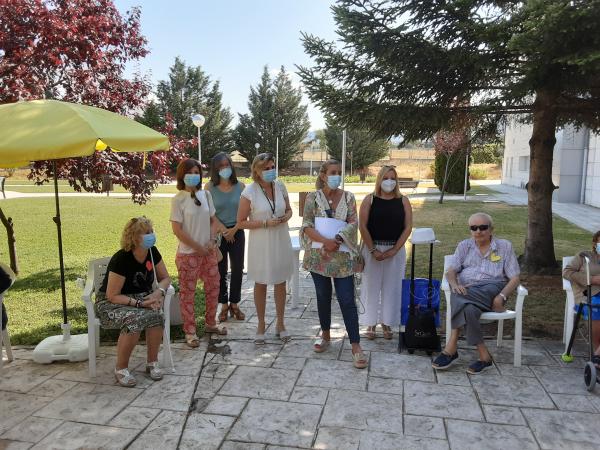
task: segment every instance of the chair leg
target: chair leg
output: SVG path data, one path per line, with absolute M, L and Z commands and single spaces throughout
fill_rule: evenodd
M 574 324 L 574 315 L 572 311 L 566 311 L 565 324 L 565 331 L 563 336 L 563 340 L 565 344 L 565 353 L 566 353 L 568 346 L 569 340 L 573 330 Z
M 451 312 L 450 303 L 447 295 L 446 298 L 447 300 L 446 305 L 446 346 L 450 340 L 451 332 Z
M 13 361 L 14 359 L 11 346 L 9 333 L 8 332 L 8 328 L 4 328 L 6 330 L 2 331 L 4 344 L 6 350 L 7 356 L 8 361 Z M 1 352 L 1 346 L 0 344 L 0 354 Z
M 515 321 L 515 325 L 514 348 L 514 367 L 521 367 L 522 339 L 522 315 L 518 314 Z
M 497 346 L 498 348 L 502 346 L 503 336 L 503 324 L 504 320 L 498 320 L 497 337 Z
M 88 367 L 90 379 L 96 377 L 96 351 L 97 349 L 96 344 L 98 339 L 97 334 L 98 331 L 95 322 L 88 323 Z

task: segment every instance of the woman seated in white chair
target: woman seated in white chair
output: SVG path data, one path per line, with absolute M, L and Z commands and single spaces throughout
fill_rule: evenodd
M 565 268 L 563 272 L 563 277 L 572 283 L 575 299 L 575 313 L 580 303 L 587 301 L 584 292 L 587 288 L 587 283 L 585 257 L 589 258 L 590 262 L 589 266 L 592 300 L 592 305 L 600 305 L 600 231 L 597 231 L 592 238 L 592 251 L 584 250 L 573 257 L 571 261 Z M 594 354 L 591 361 L 600 369 L 600 310 L 598 306 L 594 306 L 592 313 L 592 329 Z M 587 308 L 584 308 L 584 313 L 588 313 Z
M 160 254 L 154 245 L 156 240 L 151 221 L 144 217 L 132 218 L 126 225 L 121 238 L 121 248 L 111 259 L 108 265 L 105 277 L 96 299 L 95 309 L 102 327 L 121 330 L 117 345 L 117 358 L 115 372 L 115 377 L 120 386 L 131 387 L 136 386 L 136 380 L 128 369 L 129 358 L 140 337 L 141 332 L 145 330 L 147 353 L 146 372 L 152 380 L 160 380 L 164 376 L 158 365 L 158 353 L 163 334 L 164 318 L 161 309 L 166 292 L 171 282 L 165 265 Z M 158 283 L 156 289 L 152 286 L 156 278 Z

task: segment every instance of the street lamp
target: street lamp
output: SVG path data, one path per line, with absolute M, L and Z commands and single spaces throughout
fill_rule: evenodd
M 200 128 L 205 124 L 205 120 L 206 120 L 204 116 L 200 114 L 193 114 L 191 117 L 192 120 L 194 125 L 198 128 L 198 160 L 201 166 L 201 145 Z
M 259 143 L 255 143 L 255 146 L 254 144 L 256 151 L 256 156 L 258 156 L 258 152 L 260 147 L 260 144 Z

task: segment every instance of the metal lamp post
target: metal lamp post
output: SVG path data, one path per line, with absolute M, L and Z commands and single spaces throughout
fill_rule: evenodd
M 201 143 L 200 128 L 204 125 L 206 120 L 204 116 L 200 114 L 193 114 L 191 117 L 192 120 L 194 125 L 198 128 L 198 160 L 200 164 L 202 164 L 201 159 Z
M 255 146 L 254 144 L 256 151 L 256 156 L 258 156 L 258 152 L 260 147 L 260 144 L 259 143 L 255 143 Z

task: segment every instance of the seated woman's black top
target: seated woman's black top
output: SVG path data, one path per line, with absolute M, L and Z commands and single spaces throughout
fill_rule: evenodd
M 151 292 L 154 279 L 154 269 L 150 255 L 148 251 L 145 261 L 141 263 L 136 260 L 132 251 L 119 250 L 110 260 L 102 285 L 99 291 L 105 293 L 107 288 L 109 272 L 113 272 L 126 278 L 120 293 L 126 295 Z M 161 261 L 162 257 L 156 247 L 152 247 L 151 250 L 155 265 Z

